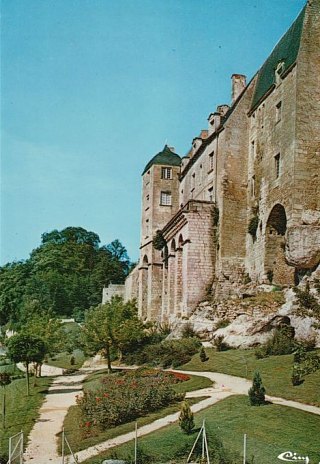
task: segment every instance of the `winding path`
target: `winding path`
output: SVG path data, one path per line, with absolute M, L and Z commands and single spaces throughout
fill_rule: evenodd
M 61 458 L 57 453 L 56 433 L 61 432 L 64 418 L 70 406 L 75 404 L 76 396 L 82 388 L 82 382 L 87 375 L 95 369 L 83 369 L 81 374 L 74 376 L 63 376 L 57 377 L 50 388 L 45 401 L 40 411 L 40 416 L 29 437 L 29 443 L 25 455 L 25 463 L 42 464 L 61 464 Z M 209 378 L 214 383 L 214 387 L 199 390 L 187 393 L 186 398 L 209 396 L 207 398 L 195 404 L 191 408 L 193 412 L 197 412 L 212 405 L 229 396 L 237 394 L 246 394 L 253 383 L 242 378 L 224 374 L 209 372 L 200 372 L 175 370 L 175 371 L 191 375 L 196 375 Z M 134 439 L 134 431 L 132 431 L 76 453 L 79 463 L 104 451 L 116 446 Z M 138 432 L 139 436 L 145 435 L 164 427 L 178 420 L 179 412 L 177 412 L 157 420 L 140 428 Z M 268 396 L 265 398 L 273 403 L 298 409 L 315 414 L 320 415 L 320 408 L 281 398 Z M 97 369 L 104 369 L 103 365 Z

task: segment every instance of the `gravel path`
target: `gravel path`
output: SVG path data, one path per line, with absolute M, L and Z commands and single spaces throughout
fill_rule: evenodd
M 56 434 L 61 432 L 64 418 L 69 407 L 75 404 L 76 395 L 81 391 L 84 378 L 93 370 L 103 369 L 105 365 L 95 369 L 84 369 L 82 373 L 78 375 L 57 377 L 50 388 L 45 401 L 40 411 L 40 416 L 31 433 L 25 455 L 25 463 L 42 464 L 61 464 L 61 459 L 57 453 L 57 447 Z M 213 381 L 215 386 L 187 393 L 186 398 L 207 396 L 209 397 L 192 406 L 192 411 L 196 412 L 208 407 L 229 396 L 236 394 L 246 394 L 253 383 L 242 378 L 224 374 L 208 372 L 181 371 L 175 370 L 178 372 L 206 377 Z M 134 431 L 106 441 L 82 451 L 76 453 L 79 463 L 104 451 L 116 446 L 134 439 Z M 139 428 L 138 436 L 149 434 L 178 420 L 179 411 Z M 266 398 L 273 403 L 298 409 L 320 415 L 320 408 L 280 398 L 267 396 Z
M 61 458 L 57 453 L 57 439 L 56 434 L 61 432 L 64 419 L 70 406 L 76 404 L 76 397 L 82 389 L 82 383 L 87 374 L 81 374 L 69 376 L 60 376 L 55 379 L 49 389 L 45 400 L 39 412 L 40 416 L 32 429 L 24 456 L 24 463 L 43 464 L 53 463 L 56 464 L 61 464 Z

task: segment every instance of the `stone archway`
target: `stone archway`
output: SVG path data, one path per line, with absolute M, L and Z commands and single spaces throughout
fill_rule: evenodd
M 268 277 L 269 280 L 276 284 L 285 285 L 292 285 L 294 282 L 294 268 L 287 264 L 285 258 L 285 235 L 287 228 L 287 218 L 285 208 L 280 204 L 276 204 L 272 209 L 269 215 L 266 226 L 265 245 L 265 273 Z

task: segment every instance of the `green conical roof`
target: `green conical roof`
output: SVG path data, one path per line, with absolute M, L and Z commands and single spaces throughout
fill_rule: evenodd
M 171 150 L 167 145 L 165 145 L 163 150 L 155 155 L 148 163 L 145 167 L 142 174 L 143 175 L 149 170 L 152 165 L 159 165 L 180 166 L 181 164 L 181 160 L 180 156 L 173 152 Z

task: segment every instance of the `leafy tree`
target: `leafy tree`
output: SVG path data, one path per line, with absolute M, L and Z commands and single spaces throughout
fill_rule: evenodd
M 101 240 L 97 234 L 79 227 L 68 227 L 60 231 L 54 230 L 43 234 L 41 245 L 32 251 L 29 259 L 24 262 L 12 263 L 0 268 L 0 326 L 9 323 L 13 326 L 20 323 L 24 319 L 25 307 L 32 301 L 37 300 L 42 308 L 56 315 L 72 316 L 74 308 L 83 312 L 93 306 L 97 306 L 101 300 L 101 293 L 103 286 L 112 282 L 123 283 L 130 269 L 130 262 L 125 248 L 118 239 L 106 246 L 99 246 Z
M 193 430 L 195 425 L 194 422 L 194 417 L 188 402 L 184 401 L 182 404 L 179 419 L 179 424 L 182 431 L 188 434 L 190 434 Z
M 265 389 L 262 383 L 262 380 L 259 372 L 257 370 L 254 374 L 253 383 L 252 387 L 250 388 L 248 393 L 249 397 L 250 404 L 253 406 L 257 406 L 264 405 L 265 403 Z
M 16 363 L 21 362 L 25 364 L 26 368 L 27 394 L 29 396 L 29 365 L 33 362 L 37 363 L 41 363 L 44 358 L 46 353 L 46 349 L 45 342 L 39 336 L 21 333 L 13 336 L 8 340 L 7 345 L 7 351 L 9 358 L 13 360 Z
M 94 354 L 100 351 L 104 352 L 108 365 L 108 371 L 111 372 L 111 349 L 121 350 L 129 343 L 134 343 L 139 341 L 143 336 L 143 326 L 138 319 L 137 314 L 137 308 L 135 302 L 128 302 L 124 303 L 123 299 L 119 297 L 113 297 L 110 301 L 105 304 L 92 309 L 87 312 L 82 334 L 84 349 L 90 354 Z M 126 341 L 126 337 L 130 337 L 130 342 Z
M 4 372 L 0 373 L 0 386 L 2 387 L 3 391 L 2 413 L 2 421 L 3 429 L 5 429 L 5 424 L 6 404 L 6 400 L 5 387 L 11 383 L 11 379 L 10 374 L 6 373 L 7 372 Z
M 6 324 L 12 320 L 16 320 L 20 310 L 23 299 L 26 284 L 29 278 L 31 268 L 29 263 L 19 262 L 12 262 L 0 268 L 0 326 Z

